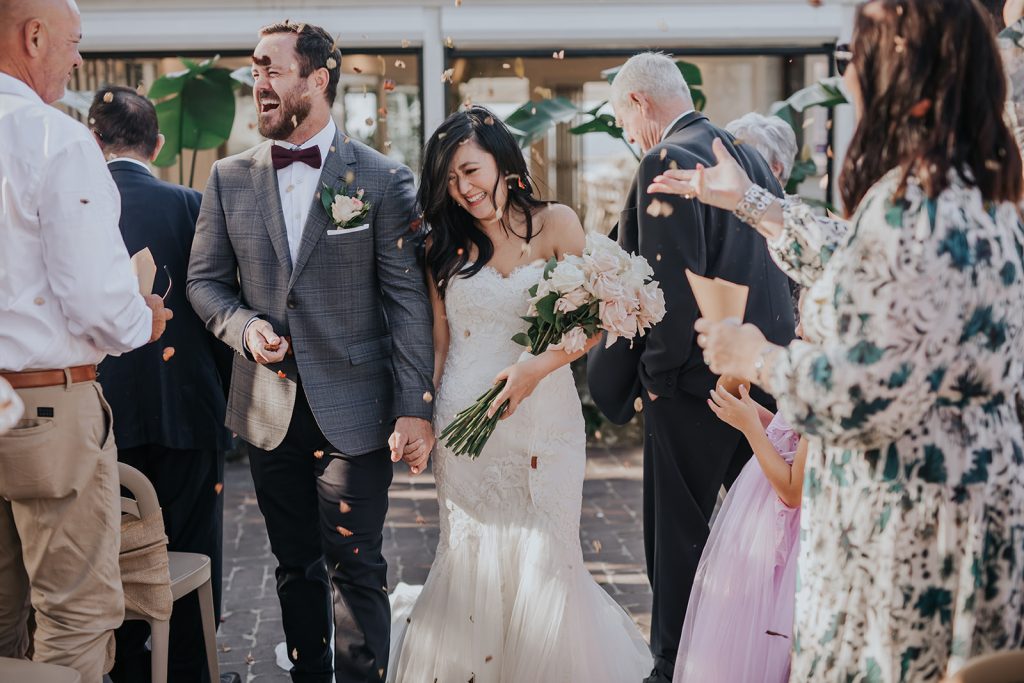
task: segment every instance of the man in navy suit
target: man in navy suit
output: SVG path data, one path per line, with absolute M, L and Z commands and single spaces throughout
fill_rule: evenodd
M 211 557 L 215 606 L 219 623 L 221 589 L 223 452 L 230 447 L 231 435 L 225 427 L 226 391 L 230 370 L 230 350 L 210 335 L 185 298 L 187 266 L 201 201 L 200 192 L 158 180 L 148 168 L 163 146 L 153 103 L 130 88 L 110 86 L 98 91 L 89 112 L 90 127 L 101 147 L 121 197 L 120 232 L 130 255 L 149 247 L 158 268 L 154 291 L 160 294 L 170 289 L 166 303 L 176 311 L 174 325 L 159 342 L 116 357 L 108 357 L 99 367 L 99 380 L 111 406 L 119 460 L 139 469 L 153 484 L 162 508 L 169 550 L 201 553 Z M 175 602 L 170 629 L 169 681 L 208 681 L 198 602 L 195 593 Z M 149 626 L 129 621 L 117 631 L 117 662 L 110 676 L 116 681 L 149 681 L 149 661 L 145 646 Z M 225 674 L 221 680 L 238 680 L 237 674 Z

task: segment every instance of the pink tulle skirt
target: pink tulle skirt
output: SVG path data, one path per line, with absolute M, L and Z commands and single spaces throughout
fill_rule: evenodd
M 788 680 L 793 627 L 800 510 L 784 506 L 764 475 L 756 458 L 752 457 L 740 474 L 724 501 L 700 560 L 688 605 L 672 683 L 781 683 Z M 777 416 L 767 430 L 769 438 L 784 457 L 791 462 L 799 438 Z

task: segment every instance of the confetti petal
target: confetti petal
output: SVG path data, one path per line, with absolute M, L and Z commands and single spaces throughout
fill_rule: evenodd
M 169 360 L 174 356 L 175 352 L 174 347 L 168 346 L 163 349 L 162 357 L 165 362 Z
M 352 508 L 348 503 L 342 500 L 343 501 L 339 501 L 339 509 L 342 514 L 346 514 L 350 512 Z
M 108 91 L 104 94 L 102 99 L 104 103 L 111 103 L 113 100 L 113 93 Z
M 423 393 L 423 401 L 427 403 L 431 403 L 433 400 L 433 396 L 431 392 L 428 391 Z
M 284 371 L 280 370 L 277 373 L 278 377 L 284 379 L 282 378 L 286 378 L 286 374 Z
M 326 60 L 326 68 L 330 70 L 337 68 L 338 64 L 336 60 L 332 56 Z
M 322 459 L 324 455 L 324 451 L 322 450 L 315 450 L 313 454 L 316 459 Z
M 223 490 L 224 486 L 222 482 L 218 482 L 217 484 L 216 482 L 214 489 L 216 494 L 219 495 Z
M 635 412 L 641 412 L 643 408 L 643 402 L 641 397 L 637 397 L 634 402 L 634 408 Z
M 355 533 L 344 527 L 339 525 L 335 527 L 338 533 L 344 537 L 351 537 Z

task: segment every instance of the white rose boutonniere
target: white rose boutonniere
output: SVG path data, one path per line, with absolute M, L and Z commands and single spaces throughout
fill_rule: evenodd
M 358 189 L 352 194 L 345 183 L 336 188 L 324 184 L 320 198 L 329 219 L 338 230 L 345 230 L 360 227 L 363 223 L 372 205 L 364 199 L 364 189 Z

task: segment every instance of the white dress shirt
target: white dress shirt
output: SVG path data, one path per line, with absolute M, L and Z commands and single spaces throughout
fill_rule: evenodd
M 275 144 L 294 150 L 319 147 L 321 159 L 320 167 L 314 168 L 303 162 L 295 162 L 288 166 L 276 171 L 282 210 L 287 231 L 289 248 L 293 266 L 296 261 L 305 224 L 315 195 L 319 187 L 322 168 L 336 135 L 336 126 L 331 118 L 327 124 L 314 136 L 302 144 L 297 146 L 281 141 L 275 141 Z
M 99 362 L 105 355 L 122 353 L 147 343 L 152 329 L 152 314 L 140 294 L 118 226 L 121 199 L 96 142 L 85 126 L 45 103 L 24 82 L 0 72 L 0 370 L 55 369 Z
M 674 126 L 681 120 L 685 117 L 694 112 L 696 110 L 692 109 L 687 110 L 674 119 L 663 131 L 661 138 L 661 142 L 665 140 L 671 132 Z

